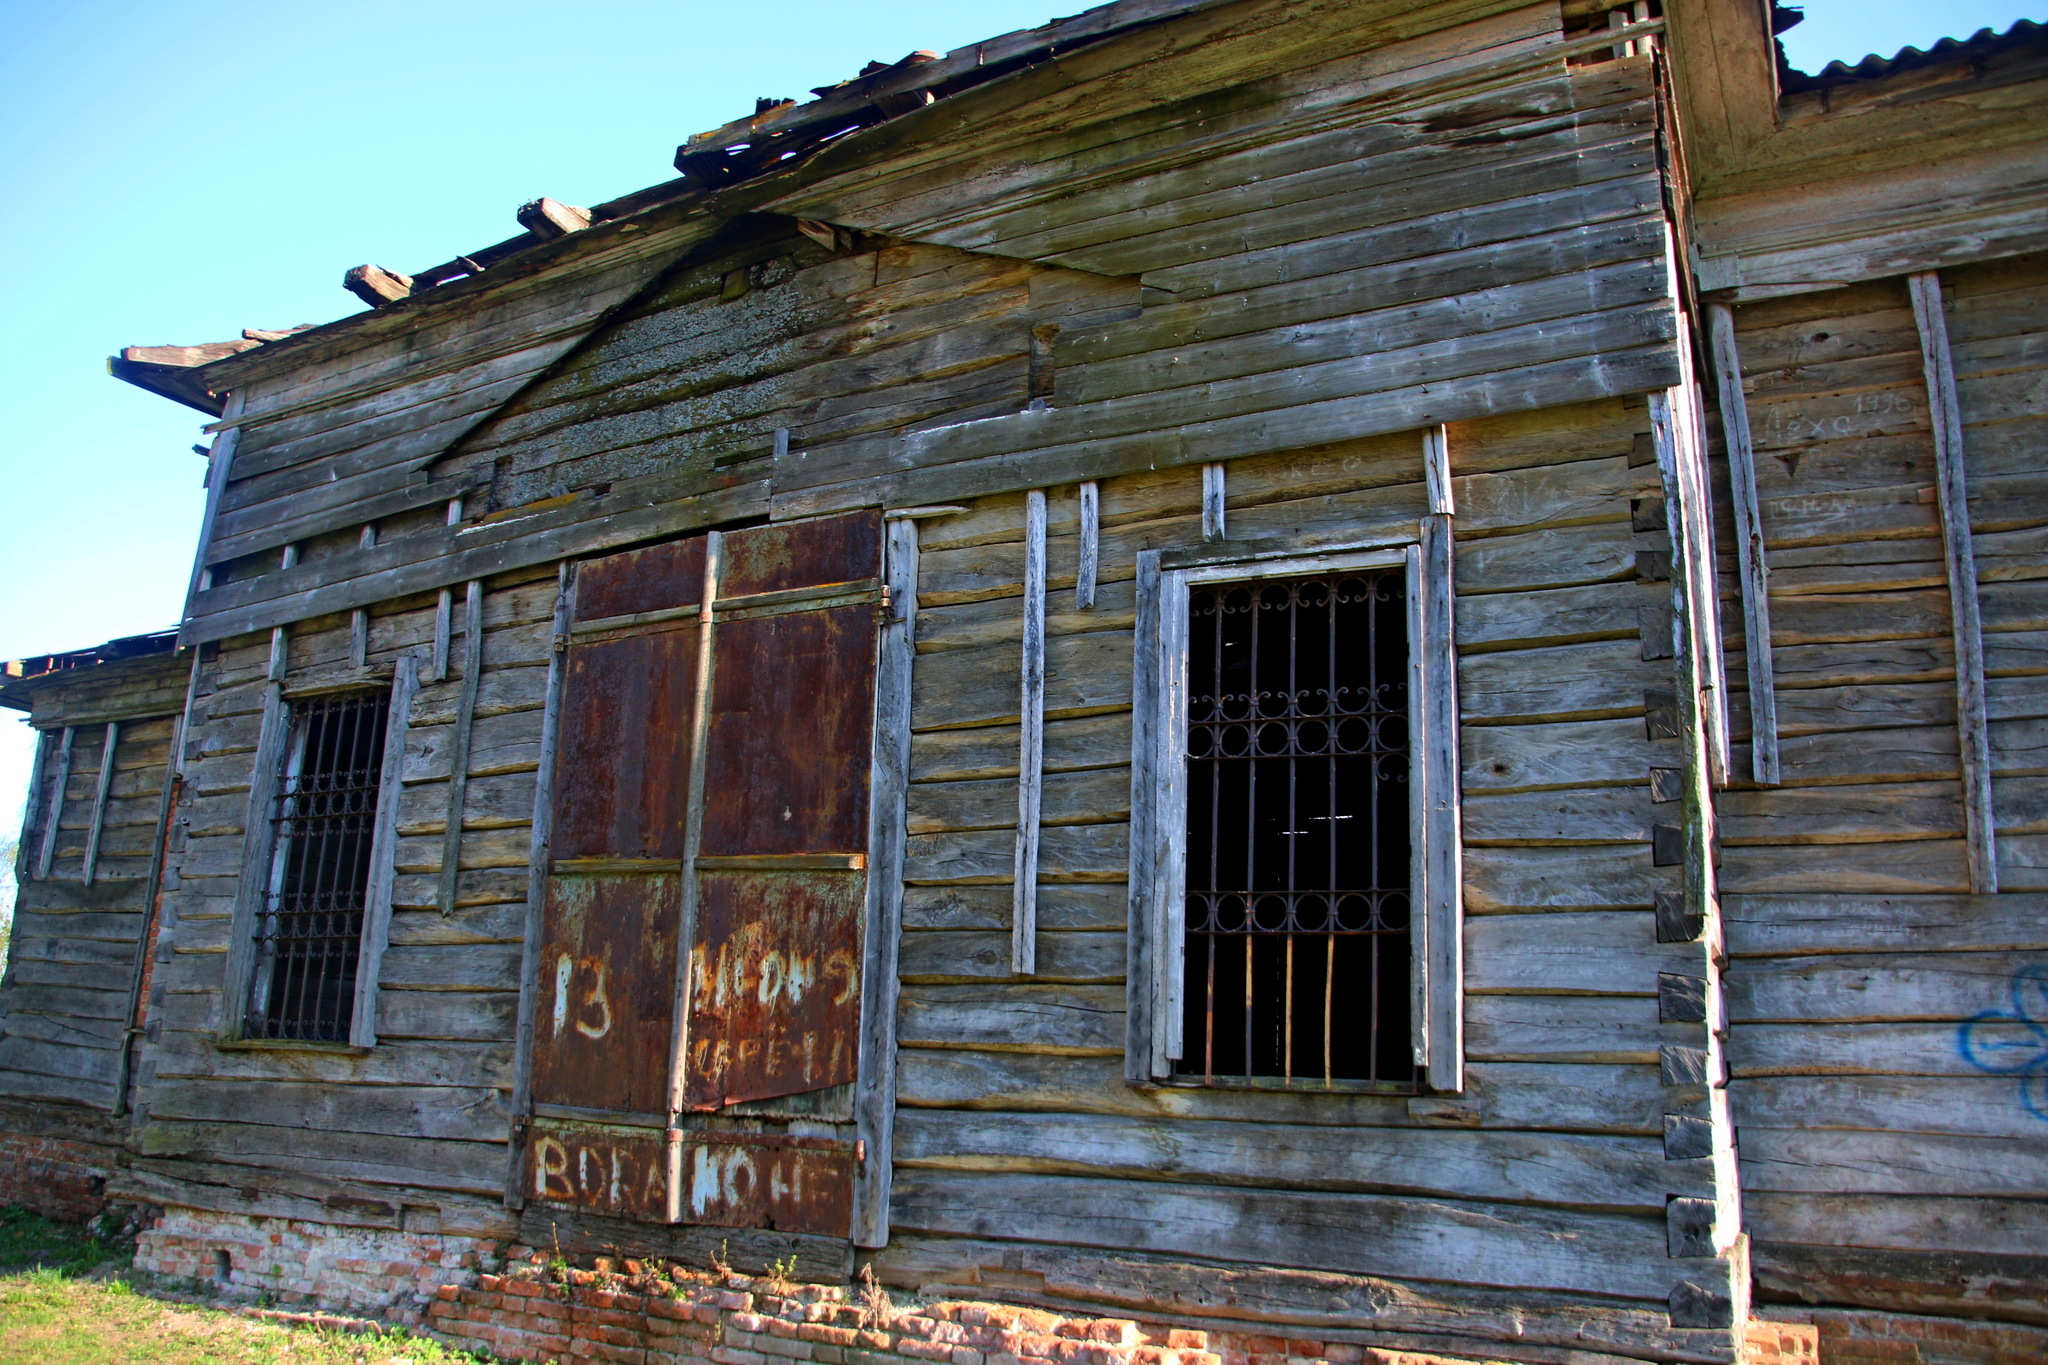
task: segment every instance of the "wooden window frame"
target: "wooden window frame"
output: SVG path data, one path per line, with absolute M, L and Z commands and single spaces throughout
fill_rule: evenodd
M 1411 785 L 1411 1016 L 1418 1089 L 1453 1094 L 1463 1089 L 1461 851 L 1455 657 L 1452 645 L 1449 518 L 1429 517 L 1400 537 L 1339 546 L 1267 548 L 1216 546 L 1187 552 L 1143 551 L 1138 557 L 1134 687 L 1128 1003 L 1125 1077 L 1133 1084 L 1188 1084 L 1172 1067 L 1181 1055 L 1185 941 L 1186 773 L 1182 739 L 1187 725 L 1187 619 L 1190 591 L 1196 585 L 1287 578 L 1347 570 L 1406 568 L 1408 601 Z
M 294 689 L 276 669 L 266 691 L 244 828 L 244 839 L 215 1044 L 262 1049 L 366 1052 L 376 1046 L 376 1009 L 383 954 L 388 941 L 395 876 L 396 829 L 405 741 L 418 679 L 417 662 L 410 653 L 399 656 L 389 678 L 375 675 L 323 680 Z M 390 695 L 349 1037 L 346 1042 L 252 1038 L 246 1028 L 256 965 L 253 934 L 268 893 L 279 848 L 273 816 L 283 789 L 286 759 L 292 736 L 291 703 L 365 689 L 388 688 Z

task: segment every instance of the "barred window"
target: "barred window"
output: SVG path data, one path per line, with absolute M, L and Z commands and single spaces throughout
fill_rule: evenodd
M 268 888 L 255 924 L 255 957 L 244 1035 L 251 1038 L 346 1042 L 351 1033 L 390 700 L 388 691 L 317 698 L 290 703 L 285 760 L 274 813 L 275 841 Z
M 1409 753 L 1409 611 L 1404 568 L 1397 566 L 1191 586 L 1186 606 L 1185 847 L 1181 1053 L 1173 1072 L 1191 1081 L 1320 1088 L 1411 1088 L 1414 1080 Z

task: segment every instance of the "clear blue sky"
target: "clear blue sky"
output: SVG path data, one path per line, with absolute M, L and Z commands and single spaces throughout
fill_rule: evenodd
M 244 328 L 325 322 L 361 307 L 338 286 L 345 269 L 370 260 L 407 273 L 512 235 L 516 205 L 542 195 L 587 205 L 666 178 L 677 142 L 752 110 L 755 95 L 794 97 L 920 47 L 943 51 L 1086 7 L 1083 0 L 882 0 L 881 4 L 533 3 L 529 0 L 364 0 L 330 5 L 230 0 L 178 5 L 117 0 L 0 0 L 0 349 L 0 399 L 12 425 L 0 455 L 6 514 L 0 545 L 0 658 L 83 646 L 172 624 L 189 567 L 200 504 L 199 414 L 108 379 L 102 359 L 123 345 L 232 339 Z M 1815 0 L 1787 47 L 1803 69 L 2008 23 L 2028 11 L 2023 0 Z M 0 830 L 16 829 L 27 754 L 25 728 L 0 715 Z

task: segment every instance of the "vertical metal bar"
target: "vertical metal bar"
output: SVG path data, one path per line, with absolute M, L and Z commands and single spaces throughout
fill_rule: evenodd
M 1242 1075 L 1249 1077 L 1253 1074 L 1254 980 L 1253 955 L 1254 935 L 1248 925 L 1247 930 L 1240 936 L 1244 946 L 1244 988 L 1243 995 L 1244 1017 L 1243 1037 L 1244 1047 Z
M 48 813 L 48 822 L 42 831 L 41 845 L 37 856 L 36 878 L 43 881 L 50 877 L 66 798 L 75 738 L 75 727 L 65 726 L 61 733 Z
M 1079 484 L 1079 543 L 1075 599 L 1077 609 L 1090 609 L 1095 605 L 1099 564 L 1099 541 L 1100 525 L 1099 484 L 1091 479 Z
M 564 560 L 559 567 L 543 707 L 529 852 L 527 893 L 515 1042 L 515 1065 L 511 1106 L 512 1137 L 508 1148 L 504 1203 L 514 1209 L 525 1207 L 522 1173 L 526 1130 L 530 1114 L 535 1020 L 538 1004 L 544 915 L 551 854 L 553 805 L 552 798 L 575 579 L 574 562 Z
M 369 850 L 370 873 L 365 895 L 355 994 L 349 1040 L 357 1047 L 374 1047 L 377 1041 L 376 1018 L 381 960 L 387 944 L 395 880 L 396 830 L 406 736 L 417 685 L 417 658 L 410 650 L 397 657 L 385 729 Z
M 1019 805 L 1014 854 L 1012 972 L 1018 975 L 1035 975 L 1037 887 L 1042 786 L 1045 659 L 1046 501 L 1044 490 L 1034 488 L 1026 494 L 1025 559 L 1020 694 Z
M 1218 947 L 1218 937 L 1213 933 L 1204 934 L 1206 954 L 1206 977 L 1204 1057 L 1204 1082 L 1213 1082 L 1214 1073 L 1216 1000 L 1216 962 Z
M 1293 1073 L 1294 1031 L 1295 933 L 1285 934 L 1285 949 L 1283 1023 L 1284 1030 L 1283 1053 L 1283 1077 L 1291 1083 Z
M 1323 1066 L 1323 1077 L 1326 1089 L 1330 1087 L 1333 1080 L 1333 1019 L 1335 948 L 1337 937 L 1334 931 L 1327 935 L 1325 961 L 1325 985 L 1322 1016 Z
M 1745 646 L 1751 719 L 1752 776 L 1759 785 L 1778 785 L 1780 773 L 1766 548 L 1762 531 L 1753 447 L 1731 307 L 1722 303 L 1708 306 L 1711 348 L 1729 468 L 1745 632 Z
M 89 819 L 88 830 L 83 859 L 81 879 L 83 885 L 90 886 L 95 883 L 97 862 L 109 797 L 120 728 L 118 722 L 108 722 L 104 731 L 102 752 Z
M 856 1173 L 852 1240 L 858 1247 L 877 1248 L 887 1245 L 897 1082 L 896 1026 L 900 989 L 898 966 L 906 832 L 906 796 L 909 774 L 911 703 L 917 599 L 918 529 L 914 519 L 898 518 L 887 521 L 885 576 L 893 609 L 880 640 L 876 685 L 876 711 L 870 781 L 870 832 L 859 1071 L 855 1107 L 856 1135 L 867 1157 Z
M 1941 282 L 1937 271 L 1910 275 L 1909 284 L 1921 344 L 1935 448 L 1938 496 L 1943 533 L 1956 663 L 1956 691 L 1969 878 L 1973 894 L 1992 894 L 1998 890 L 1995 819 L 1985 686 L 1981 615 L 1975 564 L 1961 416 L 1947 332 Z
M 189 579 L 183 617 L 188 618 L 194 615 L 193 602 L 199 592 L 210 586 L 210 572 L 207 566 L 207 556 L 224 491 L 231 477 L 231 469 L 235 448 L 239 438 L 239 426 L 229 426 L 217 434 L 211 446 L 205 483 L 207 492 L 193 568 Z M 244 393 L 237 391 L 229 393 L 223 408 L 223 421 L 233 423 L 240 417 L 244 407 Z
M 673 1010 L 668 1102 L 672 1127 L 683 1106 L 689 1041 L 689 1002 L 698 910 L 697 861 L 701 844 L 711 706 L 716 677 L 717 600 L 722 592 L 726 568 L 723 533 L 714 531 L 707 534 L 703 595 L 699 618 L 697 689 L 692 705 L 690 767 L 685 805 L 676 976 Z M 672 1219 L 680 1219 L 680 1188 L 672 1182 L 668 1196 Z
M 1204 539 L 1212 541 L 1224 539 L 1226 535 L 1226 490 L 1225 467 L 1222 463 L 1204 464 L 1202 471 L 1202 534 Z
M 458 891 L 459 863 L 466 799 L 471 733 L 482 667 L 483 627 L 483 581 L 472 579 L 467 585 L 465 602 L 463 675 L 451 743 L 450 782 L 444 832 L 444 843 L 437 895 L 438 910 L 444 916 L 453 913 Z

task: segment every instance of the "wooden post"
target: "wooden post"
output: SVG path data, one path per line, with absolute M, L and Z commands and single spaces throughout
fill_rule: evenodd
M 1205 540 L 1221 540 L 1226 536 L 1226 485 L 1225 466 L 1221 463 L 1204 464 L 1202 471 L 1202 535 Z
M 707 754 L 716 668 L 717 601 L 722 591 L 726 566 L 723 533 L 714 531 L 707 534 L 701 608 L 699 612 L 697 678 L 691 719 L 692 733 L 685 800 L 678 923 L 679 938 L 673 999 L 668 1103 L 672 1125 L 683 1108 L 689 1040 L 689 1002 L 691 959 L 698 913 L 697 861 L 700 854 L 708 763 Z M 672 1183 L 667 1194 L 671 1221 L 681 1221 L 681 1191 Z
M 120 727 L 118 722 L 108 722 L 105 728 L 100 763 L 90 815 L 82 866 L 81 880 L 83 885 L 90 886 L 95 882 L 97 861 L 109 796 Z
M 189 581 L 183 616 L 189 619 L 193 614 L 193 603 L 197 594 L 210 584 L 207 556 L 225 487 L 229 480 L 234 452 L 239 436 L 239 427 L 228 426 L 216 435 L 210 450 L 206 478 L 207 493 L 194 563 Z M 224 404 L 223 421 L 233 422 L 240 417 L 244 406 L 244 394 L 231 391 Z
M 1780 775 L 1766 550 L 1761 524 L 1752 441 L 1731 308 L 1723 304 L 1709 305 L 1710 342 L 1730 474 L 1738 569 L 1743 610 L 1751 719 L 1752 777 L 1760 785 L 1778 785 Z
M 855 1100 L 856 1136 L 865 1158 L 856 1169 L 852 1239 L 856 1246 L 879 1249 L 888 1243 L 897 1060 L 896 1022 L 900 989 L 898 974 L 910 743 L 911 699 L 917 595 L 917 526 L 912 518 L 889 519 L 885 571 L 893 611 L 882 632 L 876 680 L 876 714 L 871 772 L 869 849 L 859 1066 Z
M 515 1065 L 511 1106 L 512 1137 L 508 1152 L 504 1203 L 514 1209 L 524 1208 L 523 1164 L 525 1126 L 531 1110 L 531 1078 L 545 904 L 550 869 L 552 828 L 552 793 L 575 576 L 572 560 L 559 564 L 541 728 L 529 854 L 529 869 L 515 1044 Z
M 1948 340 L 1941 283 L 1937 271 L 1910 275 L 1909 286 L 1920 338 L 1936 458 L 1937 488 L 1950 596 L 1955 659 L 1957 710 L 1970 887 L 1974 894 L 1992 894 L 1998 890 L 1995 823 L 1985 687 L 1981 614 L 1975 565 L 1961 416 Z
M 1014 863 L 1012 972 L 1019 975 L 1035 974 L 1036 903 L 1042 786 L 1047 528 L 1045 492 L 1036 488 L 1026 494 L 1025 556 L 1020 701 L 1019 798 Z
M 1079 484 L 1079 504 L 1080 536 L 1075 594 L 1076 609 L 1086 610 L 1095 606 L 1099 565 L 1099 535 L 1100 529 L 1099 484 L 1090 479 Z
M 396 829 L 401 788 L 405 739 L 417 685 L 417 658 L 407 651 L 396 660 L 385 734 L 378 797 L 373 820 L 369 877 L 366 889 L 364 923 L 360 945 L 350 1043 L 367 1049 L 377 1044 L 376 1015 L 381 959 L 387 945 L 395 877 Z
M 453 913 L 458 889 L 459 861 L 465 805 L 471 733 L 482 666 L 483 606 L 483 581 L 474 579 L 467 584 L 465 604 L 465 649 L 462 679 L 451 745 L 450 784 L 444 832 L 444 843 L 437 898 L 437 907 L 443 916 Z
M 67 791 L 76 729 L 67 725 L 61 732 L 46 824 L 42 830 L 35 875 L 39 881 L 50 877 Z

